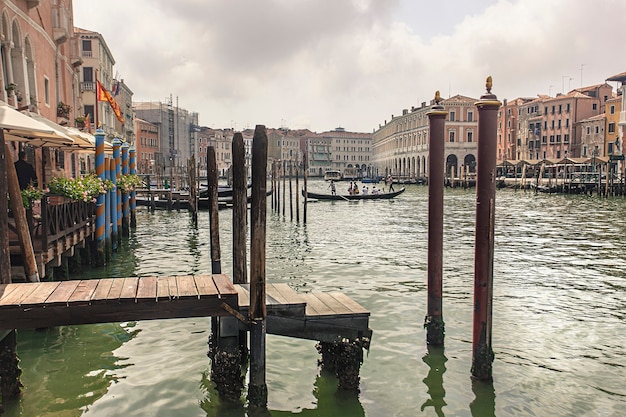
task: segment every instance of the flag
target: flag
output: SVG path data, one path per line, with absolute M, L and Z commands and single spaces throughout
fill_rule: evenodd
M 107 101 L 110 105 L 119 121 L 124 124 L 124 122 L 119 105 L 117 103 L 109 91 L 106 90 L 98 80 L 97 82 L 97 90 L 96 95 L 98 101 Z

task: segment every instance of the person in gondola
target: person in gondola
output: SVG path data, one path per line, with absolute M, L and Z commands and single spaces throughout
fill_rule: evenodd
M 393 187 L 393 179 L 391 175 L 389 175 L 387 179 L 388 188 L 388 192 L 393 192 L 395 191 Z
M 336 195 L 336 186 L 333 180 L 331 180 L 330 183 L 329 188 L 331 189 L 331 193 L 332 195 Z

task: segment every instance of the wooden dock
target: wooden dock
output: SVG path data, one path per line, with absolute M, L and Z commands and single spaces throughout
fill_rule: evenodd
M 228 276 L 221 274 L 212 275 L 118 278 L 11 284 L 0 285 L 0 329 L 37 328 L 57 326 L 140 320 L 218 316 L 231 316 L 225 304 L 247 317 L 249 305 L 249 285 L 233 285 Z M 370 313 L 353 300 L 341 293 L 298 293 L 284 284 L 267 284 L 267 333 L 313 340 L 333 342 L 342 339 L 371 338 L 372 332 L 368 326 Z

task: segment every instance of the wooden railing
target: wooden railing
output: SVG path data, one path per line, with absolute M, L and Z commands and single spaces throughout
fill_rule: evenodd
M 90 223 L 95 222 L 95 203 L 72 200 L 60 195 L 45 195 L 41 201 L 41 235 L 42 247 L 46 248 L 51 244 L 80 229 Z

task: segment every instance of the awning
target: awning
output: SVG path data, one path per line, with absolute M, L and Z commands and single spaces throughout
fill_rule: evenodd
M 9 141 L 20 141 L 36 147 L 44 146 L 55 147 L 71 144 L 75 141 L 70 137 L 59 131 L 57 131 L 49 126 L 12 108 L 0 100 L 0 126 L 5 132 L 5 139 Z
M 91 134 L 72 127 L 68 128 L 69 136 L 75 139 L 75 144 L 67 148 L 67 150 L 78 150 L 78 152 L 95 152 L 95 136 Z M 104 150 L 105 154 L 113 154 L 113 145 L 109 142 L 105 140 L 104 143 Z

